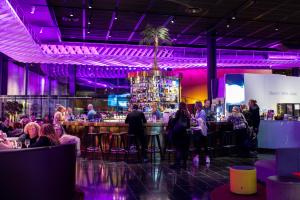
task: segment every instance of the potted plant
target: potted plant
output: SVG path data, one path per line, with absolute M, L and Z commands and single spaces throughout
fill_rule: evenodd
M 7 101 L 6 106 L 5 104 L 5 109 L 11 120 L 11 121 L 15 121 L 18 115 L 18 114 L 22 113 L 23 107 L 24 106 L 16 101 Z
M 159 45 L 163 43 L 170 44 L 171 44 L 171 40 L 169 35 L 169 31 L 166 27 L 162 26 L 160 26 L 156 28 L 150 25 L 147 25 L 144 31 L 141 33 L 143 38 L 142 39 L 140 42 L 141 44 L 145 44 L 150 46 L 153 45 L 154 47 L 154 63 L 153 70 L 158 70 L 157 57 L 157 53 Z

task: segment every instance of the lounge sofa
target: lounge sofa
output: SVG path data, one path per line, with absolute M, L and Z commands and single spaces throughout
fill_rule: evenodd
M 0 197 L 2 199 L 17 200 L 70 200 L 74 199 L 75 189 L 75 178 L 76 156 L 76 148 L 75 144 L 68 144 L 64 145 L 61 145 L 50 147 L 23 149 L 1 150 L 0 153 L 0 187 L 1 192 Z

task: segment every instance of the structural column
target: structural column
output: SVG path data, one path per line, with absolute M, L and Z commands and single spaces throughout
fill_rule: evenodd
M 6 56 L 4 54 L 0 53 L 0 94 L 3 95 L 7 95 L 8 78 L 8 60 Z
M 71 65 L 67 66 L 69 67 L 69 95 L 72 96 L 76 96 L 76 65 Z
M 217 72 L 216 53 L 216 35 L 215 31 L 209 31 L 207 34 L 207 83 L 208 99 L 211 100 L 217 97 Z
M 299 77 L 300 75 L 300 68 L 296 67 L 292 68 L 292 76 L 294 76 Z
M 26 63 L 25 66 L 25 81 L 24 79 L 25 83 L 25 105 L 24 103 L 25 107 L 24 108 L 25 114 L 27 114 L 27 110 L 28 98 L 28 83 L 29 79 L 28 81 L 29 77 L 29 63 Z M 29 114 L 31 114 L 30 112 Z

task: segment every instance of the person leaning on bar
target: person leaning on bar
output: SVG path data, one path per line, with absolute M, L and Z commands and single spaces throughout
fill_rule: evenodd
M 129 124 L 128 134 L 131 135 L 135 135 L 136 138 L 141 147 L 142 154 L 143 158 L 143 161 L 146 162 L 148 161 L 146 150 L 146 137 L 144 131 L 144 127 L 143 125 L 148 122 L 147 121 L 145 117 L 144 113 L 138 110 L 138 105 L 134 104 L 136 105 L 133 105 L 132 112 L 129 113 L 126 118 L 125 123 L 128 124 Z
M 88 121 L 94 121 L 95 119 L 96 114 L 97 114 L 95 110 L 94 109 L 93 105 L 91 104 L 89 104 L 87 108 L 88 108 L 88 110 L 87 117 Z

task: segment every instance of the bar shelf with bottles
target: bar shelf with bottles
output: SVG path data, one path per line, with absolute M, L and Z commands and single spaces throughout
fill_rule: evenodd
M 161 71 L 155 70 L 157 71 L 151 71 L 133 72 L 128 74 L 128 78 L 130 79 L 131 91 L 130 104 L 137 104 L 144 112 L 148 112 L 151 108 L 151 104 L 156 103 L 158 107 L 162 106 L 167 107 L 173 104 L 176 108 L 180 100 L 180 76 L 172 73 L 168 71 Z

